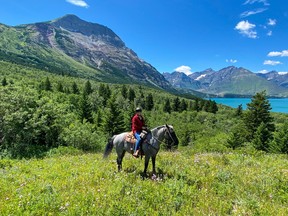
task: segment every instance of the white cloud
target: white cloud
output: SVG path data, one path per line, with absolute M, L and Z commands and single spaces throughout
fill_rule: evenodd
M 236 25 L 235 30 L 238 30 L 240 34 L 241 34 L 250 38 L 255 38 L 253 39 L 257 38 L 257 32 L 253 30 L 256 26 L 255 24 L 249 23 L 249 21 L 241 21 Z
M 83 0 L 65 0 L 68 2 L 72 4 L 77 6 L 84 7 L 88 8 L 90 6 Z
M 273 26 L 276 25 L 276 21 L 277 23 L 276 19 L 269 19 L 267 23 L 267 25 Z
M 265 6 L 269 6 L 270 5 L 268 1 L 269 0 L 246 0 L 244 4 L 244 5 L 249 4 L 259 3 L 263 3 Z
M 267 36 L 272 36 L 272 31 L 269 31 L 267 34 Z
M 288 72 L 278 72 L 279 75 L 284 75 L 288 74 Z
M 269 72 L 270 71 L 264 70 L 260 70 L 262 71 L 258 71 L 258 73 L 265 74 Z
M 229 59 L 231 60 L 227 59 L 226 58 L 226 62 L 229 63 L 237 63 L 239 61 L 231 59 Z
M 274 66 L 279 64 L 283 64 L 279 61 L 265 60 L 263 64 L 266 65 L 270 65 Z
M 288 55 L 288 50 L 284 50 L 280 52 L 278 51 L 273 51 L 268 53 L 268 56 L 271 57 L 277 57 L 278 56 L 283 57 L 287 57 Z
M 240 17 L 242 17 L 242 18 L 250 16 L 256 14 L 261 13 L 267 10 L 269 8 L 258 8 L 258 9 L 251 11 L 246 11 L 241 14 Z
M 179 67 L 173 70 L 175 70 L 175 71 L 184 73 L 184 74 L 188 75 L 192 74 L 191 69 L 189 66 L 184 66 L 184 65 Z

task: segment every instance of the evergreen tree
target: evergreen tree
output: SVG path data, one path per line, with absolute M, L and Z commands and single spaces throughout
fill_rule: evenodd
M 43 85 L 45 91 L 52 91 L 52 85 L 48 77 L 46 77 L 46 79 L 44 83 L 44 87 Z
M 104 85 L 106 84 L 100 84 L 99 91 L 99 96 L 103 97 L 104 101 L 103 99 L 103 106 L 106 107 L 108 99 L 109 99 L 111 95 L 111 91 L 109 86 L 108 84 Z
M 171 107 L 169 98 L 166 98 L 165 103 L 163 109 L 163 111 L 169 113 L 170 115 L 172 108 Z
M 239 147 L 243 146 L 244 143 L 248 141 L 247 136 L 248 138 L 248 134 L 245 126 L 243 122 L 241 122 L 235 126 L 232 130 L 231 134 L 227 141 L 229 147 L 232 147 L 230 148 L 235 149 Z
M 116 100 L 115 96 L 112 96 L 109 100 L 107 104 L 107 111 L 105 115 L 103 116 L 103 120 L 102 124 L 104 132 L 108 133 L 109 137 L 110 136 L 123 132 L 125 127 L 123 115 L 116 102 Z
M 122 95 L 124 99 L 127 99 L 128 95 L 128 91 L 126 85 L 122 85 L 121 91 L 121 95 Z
M 146 96 L 145 105 L 145 109 L 149 111 L 151 111 L 152 110 L 154 106 L 153 97 L 151 93 L 150 93 Z
M 7 86 L 8 84 L 8 83 L 5 76 L 2 81 L 2 86 Z
M 90 95 L 93 91 L 90 81 L 88 81 L 90 80 L 86 81 L 84 88 L 84 94 L 89 95 Z
M 72 93 L 75 94 L 79 94 L 80 92 L 78 87 L 76 83 L 77 82 L 73 82 L 72 87 Z
M 266 126 L 266 123 L 263 122 L 262 121 L 254 134 L 254 136 L 252 142 L 254 146 L 257 150 L 260 150 L 268 152 L 269 150 L 270 143 L 271 139 L 272 138 L 271 133 Z
M 188 105 L 185 99 L 182 99 L 180 103 L 179 111 L 182 111 L 180 112 L 187 110 L 188 106 Z
M 192 110 L 199 112 L 201 110 L 200 107 L 199 100 L 200 99 L 196 98 L 194 104 L 193 102 Z
M 82 122 L 85 120 L 88 122 L 93 123 L 92 107 L 90 103 L 89 104 L 89 100 L 88 95 L 84 92 L 83 92 L 80 108 L 80 118 Z
M 128 93 L 128 98 L 130 102 L 134 101 L 134 100 L 136 97 L 135 91 L 131 88 L 129 88 Z
M 271 144 L 270 148 L 271 152 L 278 153 L 283 153 L 288 154 L 288 124 L 286 121 L 274 134 L 274 138 Z
M 64 88 L 61 82 L 58 82 L 57 87 L 56 89 L 58 89 L 56 90 L 63 93 L 64 92 Z
M 209 112 L 216 114 L 218 110 L 218 108 L 217 103 L 214 101 L 209 100 L 209 105 L 208 112 Z
M 243 113 L 243 108 L 241 103 L 240 106 L 239 104 L 236 110 L 235 115 L 241 117 Z
M 176 112 L 178 112 L 180 109 L 180 100 L 177 96 L 176 98 L 174 98 L 172 106 L 172 110 Z
M 273 133 L 275 129 L 275 125 L 274 124 L 273 119 L 270 113 L 271 107 L 269 102 L 266 98 L 266 92 L 264 91 L 262 92 L 258 93 L 252 97 L 251 102 L 247 104 L 247 111 L 244 116 L 244 122 L 248 130 L 249 134 L 249 138 L 250 142 L 253 139 L 256 132 L 261 124 L 263 123 L 267 129 L 268 134 L 264 136 L 268 139 L 272 139 Z M 266 146 L 262 146 L 264 147 L 258 147 L 261 149 L 266 149 Z M 262 144 L 266 145 L 266 141 Z M 259 136 L 259 131 L 258 134 Z

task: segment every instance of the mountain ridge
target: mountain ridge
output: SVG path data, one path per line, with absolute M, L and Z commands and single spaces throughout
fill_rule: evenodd
M 239 97 L 248 95 L 251 96 L 260 91 L 266 90 L 268 96 L 275 97 L 288 97 L 288 88 L 284 88 L 283 82 L 276 82 L 276 80 L 267 78 L 263 75 L 256 74 L 242 67 L 236 68 L 238 67 L 231 66 L 215 71 L 210 68 L 200 72 L 195 72 L 188 76 L 183 73 L 182 75 L 176 74 L 180 72 L 174 72 L 170 74 L 166 73 L 163 74 L 166 79 L 176 88 L 183 88 L 197 91 L 201 92 L 205 94 L 212 94 L 221 97 L 225 97 L 229 96 L 238 95 Z M 193 85 L 197 80 L 197 86 Z
M 37 67 L 43 69 L 57 73 L 74 76 L 86 77 L 100 81 L 120 83 L 132 83 L 143 84 L 164 89 L 170 91 L 174 90 L 168 81 L 153 66 L 139 58 L 135 52 L 126 46 L 124 42 L 113 31 L 107 27 L 96 23 L 87 22 L 74 15 L 69 14 L 51 21 L 33 23 L 31 24 L 24 24 L 13 27 L 4 25 L 0 26 L 0 59 Z

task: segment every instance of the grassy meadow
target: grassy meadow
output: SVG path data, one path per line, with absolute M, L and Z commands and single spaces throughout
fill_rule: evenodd
M 288 155 L 275 155 L 258 152 L 253 154 L 237 153 L 193 153 L 189 148 L 183 148 L 175 152 L 160 151 L 156 161 L 157 173 L 156 177 L 151 174 L 152 165 L 149 164 L 150 177 L 142 179 L 141 175 L 144 165 L 144 160 L 136 159 L 127 154 L 123 161 L 123 171 L 118 174 L 116 166 L 116 154 L 114 150 L 107 160 L 102 160 L 102 153 L 84 154 L 77 150 L 73 150 L 69 153 L 68 149 L 60 148 L 56 150 L 51 150 L 46 158 L 23 160 L 0 159 L 0 215 L 288 215 Z

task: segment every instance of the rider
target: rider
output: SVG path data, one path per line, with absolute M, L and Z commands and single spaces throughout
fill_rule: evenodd
M 142 130 L 146 130 L 144 118 L 142 114 L 142 109 L 139 107 L 137 107 L 135 111 L 136 111 L 136 113 L 132 118 L 132 130 L 134 135 L 137 140 L 135 146 L 134 154 L 133 155 L 134 157 L 138 157 L 140 143 L 141 141 L 140 133 L 141 135 Z

